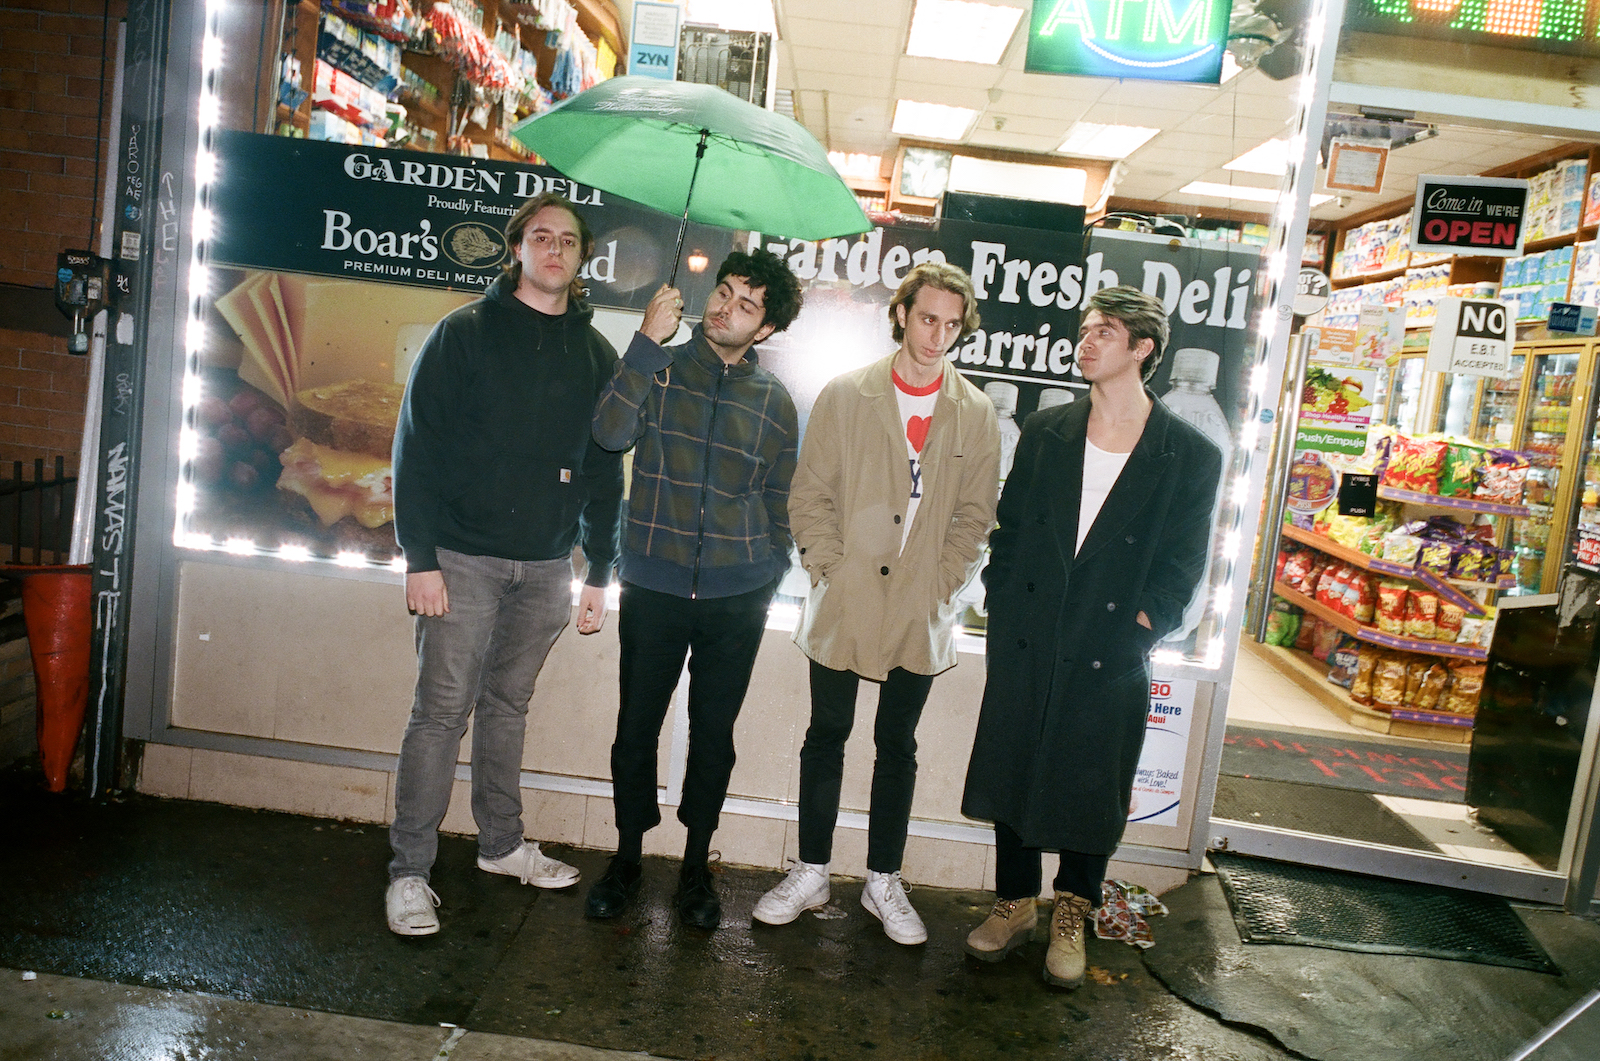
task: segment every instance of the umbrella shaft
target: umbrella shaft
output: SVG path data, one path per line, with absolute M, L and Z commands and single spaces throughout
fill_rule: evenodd
M 705 153 L 710 130 L 702 128 L 697 146 L 695 164 L 691 176 L 673 258 L 673 265 L 668 284 L 669 287 L 674 287 L 681 257 L 689 215 L 690 204 L 701 161 Z

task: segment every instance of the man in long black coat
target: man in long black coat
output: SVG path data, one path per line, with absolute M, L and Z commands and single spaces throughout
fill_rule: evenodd
M 1084 977 L 1083 919 L 1100 900 L 1105 868 L 1124 831 L 1149 708 L 1149 652 L 1158 640 L 1178 627 L 1205 568 L 1213 508 L 1222 468 L 1220 451 L 1207 437 L 1172 413 L 1144 385 L 1154 374 L 1171 333 L 1161 302 L 1128 285 L 1100 290 L 1087 301 L 1077 352 L 1079 371 L 1091 385 L 1087 398 L 1028 418 L 1001 498 L 986 576 L 988 614 L 987 681 L 962 803 L 964 814 L 996 823 L 996 903 L 990 915 L 967 939 L 968 954 L 996 962 L 1031 936 L 1041 884 L 1041 851 L 1061 852 L 1045 979 L 1059 986 L 1076 987 Z

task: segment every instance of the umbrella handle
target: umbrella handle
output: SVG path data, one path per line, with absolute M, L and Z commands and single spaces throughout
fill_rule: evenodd
M 710 130 L 702 128 L 696 151 L 695 165 L 692 172 L 683 215 L 680 224 L 675 251 L 673 257 L 673 267 L 669 278 L 668 287 L 674 287 L 684 242 L 689 215 L 690 202 L 701 161 L 705 153 Z

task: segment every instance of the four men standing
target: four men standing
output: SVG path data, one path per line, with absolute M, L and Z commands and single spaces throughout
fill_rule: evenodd
M 715 929 L 721 909 L 706 863 L 735 760 L 733 732 L 793 537 L 811 584 L 794 640 L 810 659 L 811 718 L 801 755 L 798 863 L 759 903 L 754 918 L 777 926 L 826 903 L 846 744 L 861 678 L 879 684 L 864 907 L 903 945 L 928 938 L 899 878 L 917 769 L 915 731 L 935 675 L 954 665 L 955 597 L 976 570 L 996 512 L 1000 441 L 994 406 L 949 363 L 947 352 L 979 324 L 971 279 L 943 262 L 914 267 L 888 306 L 895 354 L 829 382 L 816 401 L 800 460 L 795 403 L 751 349 L 799 315 L 801 286 L 783 261 L 764 250 L 729 255 L 688 342 L 665 348 L 682 318 L 679 292 L 661 289 L 622 360 L 592 326 L 575 281 L 593 238 L 569 202 L 547 194 L 528 201 L 506 227 L 515 258 L 484 298 L 444 318 L 423 346 L 407 389 L 395 445 L 396 532 L 407 561 L 406 602 L 417 618 L 418 686 L 397 772 L 387 917 L 394 933 L 419 936 L 439 930 L 428 878 L 467 720 L 475 714 L 471 793 L 482 869 L 550 889 L 571 886 L 579 873 L 523 839 L 519 779 L 527 705 L 543 661 L 570 615 L 571 547 L 581 543 L 588 566 L 576 626 L 598 631 L 617 550 L 623 450 L 635 450 L 621 558 L 620 705 L 611 763 L 619 849 L 585 900 L 588 917 L 616 917 L 639 890 L 643 834 L 660 822 L 656 768 L 661 727 L 687 658 L 689 750 L 679 818 L 688 831 L 675 907 L 685 924 Z M 1088 302 L 1077 355 L 1089 398 L 1028 419 L 999 506 L 988 568 L 988 676 L 962 809 L 996 824 L 996 905 L 966 944 L 976 958 L 997 961 L 1032 933 L 1044 849 L 1061 852 L 1046 980 L 1071 987 L 1083 980 L 1082 926 L 1124 827 L 1148 706 L 1150 648 L 1179 622 L 1204 569 L 1221 454 L 1145 389 L 1169 337 L 1161 302 L 1127 286 L 1097 292 Z

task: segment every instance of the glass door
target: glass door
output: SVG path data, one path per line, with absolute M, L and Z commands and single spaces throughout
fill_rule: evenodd
M 1473 410 L 1483 386 L 1483 377 L 1457 374 L 1446 374 L 1441 377 L 1439 385 L 1440 391 L 1439 400 L 1436 406 L 1437 414 L 1430 430 L 1458 436 L 1466 436 L 1471 422 Z
M 1510 446 L 1514 439 L 1517 413 L 1526 365 L 1526 355 L 1518 353 L 1511 356 L 1511 372 L 1504 378 L 1489 377 L 1484 379 L 1477 406 L 1472 419 L 1469 434 L 1474 440 L 1496 446 Z
M 1562 496 L 1563 461 L 1573 414 L 1573 399 L 1583 347 L 1562 347 L 1546 350 L 1535 350 L 1531 357 L 1528 398 L 1524 405 L 1517 445 L 1529 462 L 1524 494 L 1528 517 L 1514 521 L 1512 536 L 1518 590 L 1527 593 L 1552 592 L 1558 577 L 1560 554 L 1548 568 L 1545 561 L 1551 542 L 1552 525 L 1558 525 L 1558 502 Z
M 1392 387 L 1385 422 L 1405 434 L 1417 430 L 1418 414 L 1424 379 L 1424 354 L 1402 355 L 1392 374 Z

